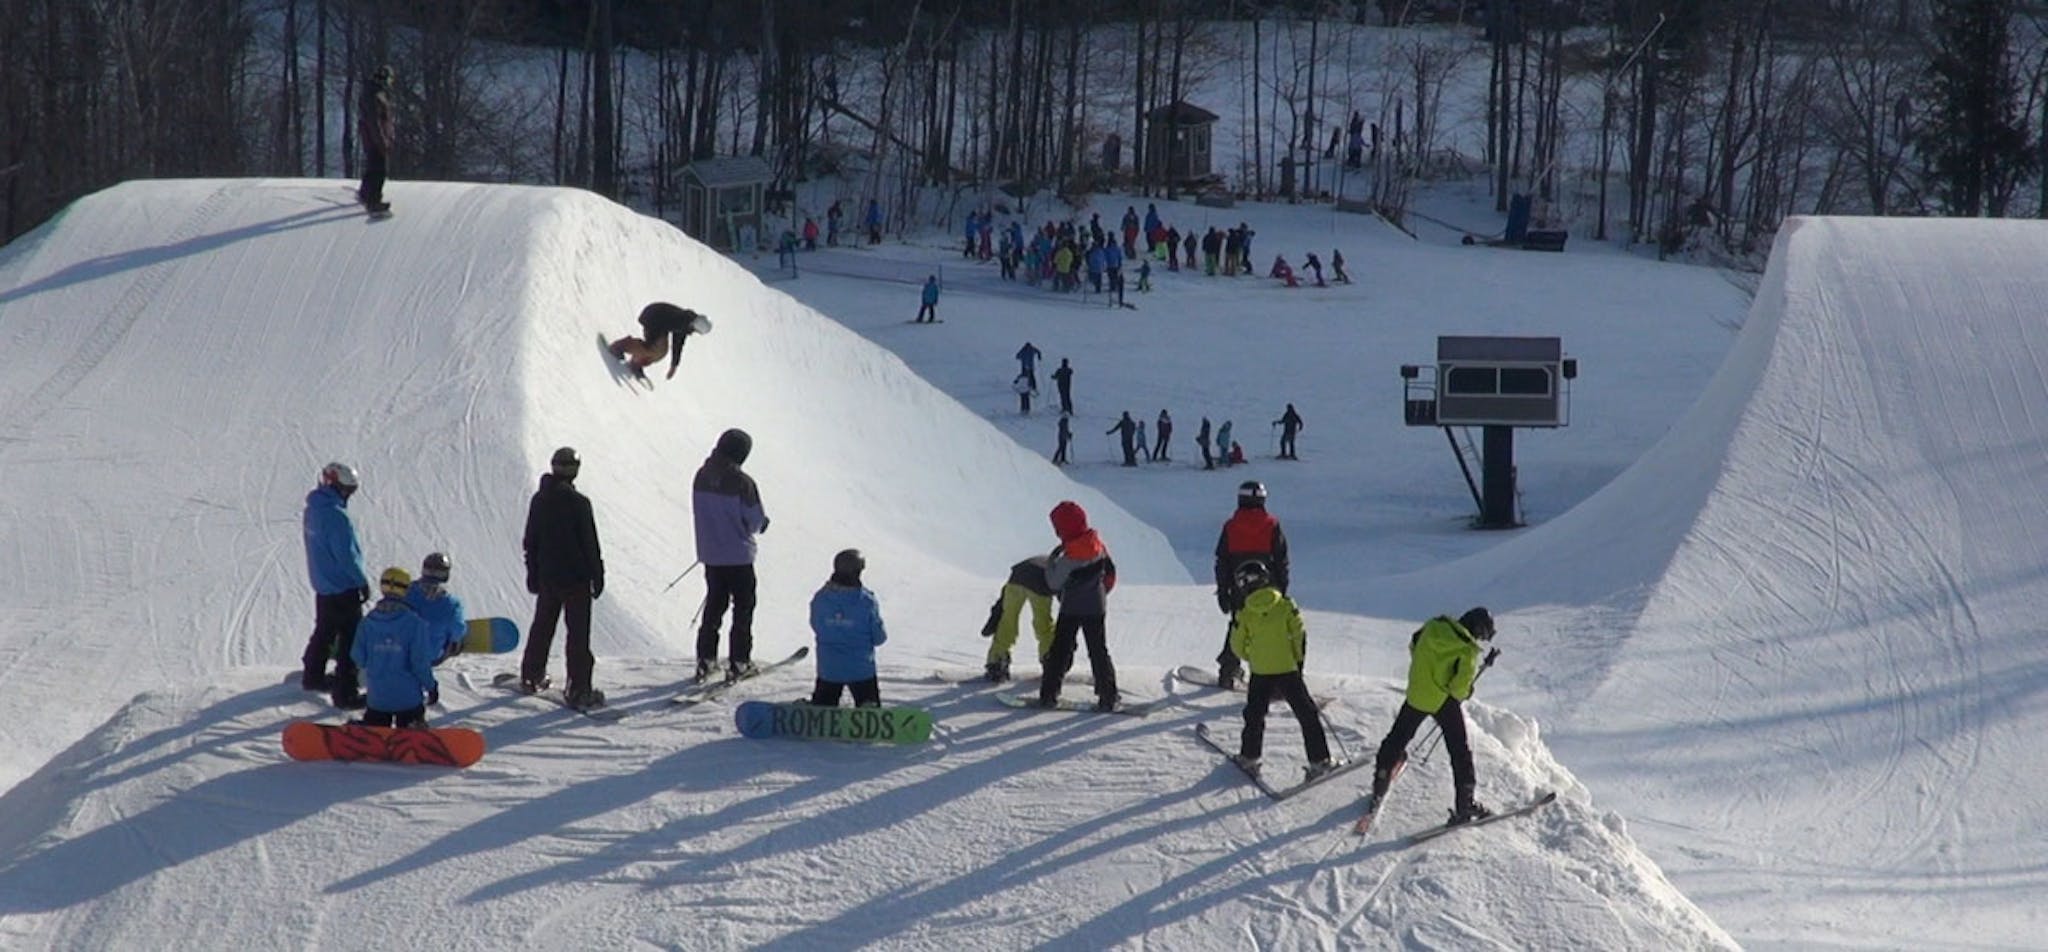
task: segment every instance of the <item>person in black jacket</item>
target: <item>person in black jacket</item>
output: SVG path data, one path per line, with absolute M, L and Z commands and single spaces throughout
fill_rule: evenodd
M 1303 420 L 1292 403 L 1287 403 L 1282 417 L 1272 422 L 1281 429 L 1277 458 L 1285 460 L 1298 460 L 1296 449 L 1296 438 L 1299 431 L 1303 426 Z
M 604 568 L 591 503 L 573 483 L 580 471 L 580 458 L 573 448 L 561 447 L 551 457 L 551 472 L 540 476 L 539 487 L 530 502 L 523 540 L 528 591 L 536 596 L 535 612 L 521 666 L 521 689 L 531 694 L 550 686 L 546 671 L 558 617 L 566 617 L 567 704 L 579 708 L 603 705 L 603 694 L 592 686 L 594 659 L 589 646 L 592 603 L 604 589 Z
M 1124 411 L 1119 419 L 1105 434 L 1120 434 L 1120 446 L 1124 459 L 1123 466 L 1136 467 L 1138 425 L 1128 411 Z
M 387 178 L 389 156 L 395 145 L 395 120 L 390 95 L 394 74 L 391 66 L 385 65 L 377 68 L 363 89 L 358 112 L 358 132 L 365 152 L 364 173 L 357 192 L 360 203 L 373 215 L 387 214 L 391 208 L 382 195 Z
M 624 337 L 612 342 L 608 347 L 614 357 L 625 360 L 629 370 L 637 377 L 645 379 L 644 370 L 667 356 L 671 361 L 665 378 L 672 379 L 677 372 L 683 347 L 689 334 L 708 332 L 710 322 L 697 312 L 666 302 L 654 302 L 644 307 L 637 319 L 643 334 L 639 337 Z

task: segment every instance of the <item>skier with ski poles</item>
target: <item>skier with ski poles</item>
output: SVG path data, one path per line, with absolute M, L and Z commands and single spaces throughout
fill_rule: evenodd
M 1271 702 L 1276 696 L 1286 700 L 1302 729 L 1308 761 L 1304 780 L 1312 781 L 1335 768 L 1319 710 L 1305 684 L 1301 668 L 1305 658 L 1306 633 L 1297 605 L 1276 587 L 1263 561 L 1250 558 L 1237 566 L 1234 587 L 1244 594 L 1242 607 L 1234 614 L 1229 637 L 1230 650 L 1250 668 L 1242 738 L 1236 761 L 1246 772 L 1257 773 L 1260 764 L 1266 716 Z
M 1496 631 L 1491 614 L 1483 607 L 1474 607 L 1455 620 L 1443 615 L 1430 619 L 1411 636 L 1411 661 L 1405 699 L 1376 755 L 1373 782 L 1361 831 L 1378 809 L 1393 779 L 1406 761 L 1406 747 L 1425 718 L 1435 720 L 1451 759 L 1455 800 L 1449 822 L 1454 825 L 1488 817 L 1493 812 L 1474 798 L 1476 775 L 1462 709 L 1480 672 L 1491 665 L 1500 652 L 1493 647 L 1481 658 L 1481 643 L 1490 644 Z

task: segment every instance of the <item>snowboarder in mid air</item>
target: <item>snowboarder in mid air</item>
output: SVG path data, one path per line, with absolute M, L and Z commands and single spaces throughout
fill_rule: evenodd
M 693 333 L 708 333 L 711 324 L 702 314 L 665 302 L 655 302 L 644 307 L 637 320 L 643 332 L 640 337 L 624 337 L 612 342 L 608 347 L 614 358 L 623 359 L 635 377 L 645 380 L 645 369 L 667 356 L 671 360 L 665 379 L 672 379 L 676 374 L 687 337 Z

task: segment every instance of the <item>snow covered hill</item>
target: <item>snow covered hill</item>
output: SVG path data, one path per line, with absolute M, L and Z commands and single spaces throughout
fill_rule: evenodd
M 578 192 L 401 182 L 395 220 L 366 224 L 336 181 L 135 182 L 92 197 L 0 255 L 0 540 L 0 781 L 0 944 L 21 948 L 248 947 L 1013 947 L 1017 946 L 1719 948 L 1732 940 L 1672 887 L 1547 748 L 1534 720 L 1484 703 L 1473 706 L 1483 797 L 1502 804 L 1550 787 L 1565 798 L 1540 814 L 1417 849 L 1348 835 L 1358 784 L 1341 784 L 1273 806 L 1190 736 L 1201 720 L 1234 735 L 1236 702 L 1169 682 L 1164 672 L 1221 634 L 1214 608 L 1161 535 L 1045 464 L 882 352 L 660 224 Z M 482 729 L 493 752 L 466 772 L 288 763 L 276 749 L 283 722 L 333 713 L 282 681 L 310 623 L 297 530 L 301 499 L 327 458 L 357 463 L 366 486 L 352 503 L 373 568 L 446 548 L 472 612 L 526 617 L 516 541 L 524 501 L 551 448 L 581 449 L 611 568 L 597 622 L 600 683 L 630 717 L 610 728 L 486 685 L 510 659 L 464 656 L 446 668 L 446 720 Z M 807 640 L 801 607 L 837 547 L 866 548 L 894 637 L 884 652 L 885 696 L 932 707 L 941 732 L 925 749 L 877 750 L 739 740 L 722 709 L 679 711 L 665 701 L 682 672 L 697 582 L 661 591 L 690 561 L 687 480 L 718 431 L 737 424 L 756 435 L 755 471 L 775 522 L 763 545 L 763 656 Z M 1128 692 L 1173 701 L 1148 719 L 1019 713 L 995 705 L 985 689 L 930 681 L 933 665 L 978 660 L 974 631 L 1007 563 L 1048 543 L 1045 510 L 1060 497 L 1085 503 L 1119 557 L 1116 650 Z M 647 394 L 609 376 L 597 339 L 626 332 L 640 304 L 666 297 L 709 313 L 718 329 L 689 347 L 680 377 Z M 1339 666 L 1315 676 L 1342 744 L 1362 755 L 1385 727 L 1394 681 Z M 1439 818 L 1449 785 L 1441 758 L 1411 770 L 1383 823 L 1414 830 Z M 1362 644 L 1403 622 L 1311 613 L 1318 644 Z M 1282 714 L 1268 736 L 1273 771 L 1299 764 L 1298 739 Z M 749 693 L 795 694 L 810 673 L 800 668 Z

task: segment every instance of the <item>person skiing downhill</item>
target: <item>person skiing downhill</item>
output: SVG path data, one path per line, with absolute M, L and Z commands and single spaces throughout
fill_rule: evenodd
M 318 485 L 306 497 L 302 523 L 309 575 L 315 598 L 316 622 L 303 655 L 302 689 L 326 690 L 337 709 L 359 709 L 365 704 L 357 686 L 357 669 L 349 653 L 370 591 L 352 518 L 346 505 L 359 486 L 357 472 L 347 464 L 332 461 L 321 469 Z M 330 657 L 336 662 L 331 676 L 325 668 Z
M 462 601 L 446 588 L 453 567 L 447 554 L 434 551 L 423 559 L 419 577 L 411 581 L 406 594 L 406 602 L 428 627 L 434 638 L 437 651 L 432 663 L 437 666 L 448 658 L 461 653 L 466 632 L 466 617 Z
M 1044 658 L 1039 698 L 1042 707 L 1057 707 L 1062 681 L 1072 663 L 1078 637 L 1085 640 L 1099 711 L 1114 711 L 1119 702 L 1114 666 L 1106 644 L 1106 601 L 1116 582 L 1116 568 L 1108 550 L 1094 529 L 1088 526 L 1086 514 L 1079 504 L 1067 499 L 1054 507 L 1049 516 L 1060 545 L 1051 552 L 1046 571 L 1047 586 L 1059 594 L 1060 605 L 1051 642 Z
M 1496 631 L 1491 614 L 1483 607 L 1474 607 L 1455 620 L 1443 615 L 1431 619 L 1411 635 L 1407 693 L 1390 729 L 1377 750 L 1369 804 L 1376 804 L 1384 797 L 1396 771 L 1405 763 L 1407 745 L 1425 717 L 1436 720 L 1451 762 L 1455 801 L 1448 821 L 1454 825 L 1490 816 L 1492 811 L 1475 799 L 1476 773 L 1461 705 L 1470 698 L 1477 673 L 1498 655 L 1498 649 L 1490 649 L 1482 663 L 1480 646 L 1491 643 Z
M 645 379 L 644 370 L 668 356 L 671 362 L 665 378 L 672 379 L 678 370 L 681 353 L 689 335 L 708 331 L 710 322 L 697 312 L 665 302 L 654 302 L 644 307 L 637 319 L 643 334 L 639 337 L 624 337 L 612 342 L 608 347 L 614 357 L 626 360 L 630 371 L 637 377 Z
M 405 570 L 394 566 L 381 573 L 379 586 L 382 598 L 362 622 L 350 651 L 351 660 L 361 670 L 368 689 L 367 706 L 361 722 L 374 726 L 410 728 L 426 726 L 425 707 L 439 703 L 438 685 L 431 668 L 441 649 L 441 640 L 406 602 L 412 579 Z
M 1231 649 L 1251 670 L 1243 716 L 1245 724 L 1237 761 L 1245 770 L 1257 772 L 1261 760 L 1265 722 L 1270 703 L 1277 695 L 1288 703 L 1303 731 L 1307 759 L 1306 778 L 1312 780 L 1334 768 L 1320 713 L 1303 680 L 1302 667 L 1305 657 L 1306 633 L 1298 607 L 1273 584 L 1264 561 L 1248 558 L 1237 567 L 1233 587 L 1244 594 L 1242 606 L 1234 616 L 1229 639 Z
M 858 549 L 847 549 L 835 554 L 831 576 L 810 601 L 810 624 L 817 642 L 817 673 L 810 704 L 836 708 L 843 691 L 850 691 L 855 707 L 879 707 L 881 703 L 874 649 L 888 640 L 877 599 L 860 581 L 866 562 Z
M 1235 510 L 1222 527 L 1214 553 L 1215 593 L 1220 610 L 1232 619 L 1223 648 L 1217 657 L 1219 684 L 1226 690 L 1233 688 L 1241 672 L 1241 652 L 1234 650 L 1236 615 L 1244 606 L 1249 592 L 1238 583 L 1239 570 L 1249 562 L 1260 562 L 1263 580 L 1283 596 L 1287 594 L 1291 572 L 1287 538 L 1279 522 L 1266 509 L 1268 494 L 1262 482 L 1244 481 L 1238 488 Z
M 740 468 L 751 453 L 752 439 L 745 431 L 735 428 L 724 431 L 693 479 L 693 514 L 697 559 L 703 564 L 707 589 L 697 641 L 696 681 L 708 680 L 715 666 L 721 626 L 728 606 L 732 612 L 726 679 L 736 680 L 753 674 L 751 626 L 756 605 L 757 578 L 754 564 L 757 552 L 756 536 L 767 531 L 769 522 L 755 481 Z
M 984 637 L 993 637 L 986 659 L 985 678 L 993 684 L 1011 679 L 1011 651 L 1019 635 L 1019 622 L 1026 604 L 1032 609 L 1032 627 L 1036 642 L 1035 656 L 1042 663 L 1050 648 L 1054 630 L 1054 620 L 1051 601 L 1054 593 L 1045 576 L 1051 556 L 1040 555 L 1024 559 L 1012 565 L 1008 579 L 991 607 L 989 618 L 982 631 Z
M 558 620 L 566 622 L 565 654 L 568 679 L 564 702 L 577 709 L 604 705 L 604 695 L 593 686 L 594 658 L 589 644 L 593 602 L 601 596 L 605 584 L 602 551 L 590 501 L 574 485 L 580 473 L 580 457 L 573 448 L 564 446 L 552 453 L 549 472 L 540 476 L 538 489 L 531 498 L 522 541 L 529 593 L 535 596 L 534 614 L 521 664 L 521 689 L 530 695 L 545 689 L 551 684 L 546 672 Z

